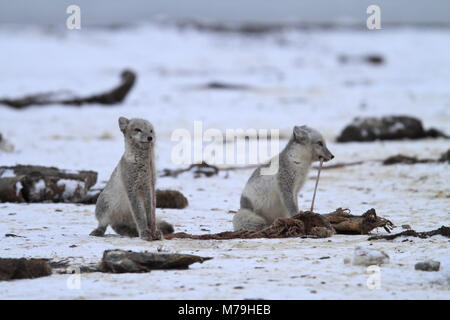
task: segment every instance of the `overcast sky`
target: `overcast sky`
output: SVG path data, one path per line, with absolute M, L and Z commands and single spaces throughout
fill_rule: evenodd
M 128 0 L 124 1 L 110 0 L 0 0 L 0 23 L 64 25 L 67 16 L 66 9 L 70 4 L 75 4 L 81 7 L 83 25 L 98 25 L 125 24 L 149 20 L 159 15 L 163 15 L 176 19 L 186 18 L 225 22 L 252 22 L 275 23 L 292 22 L 315 23 L 331 23 L 348 22 L 365 24 L 366 15 L 366 8 L 372 4 L 380 5 L 382 23 L 421 24 L 450 24 L 450 0 L 304 0 L 161 0 Z

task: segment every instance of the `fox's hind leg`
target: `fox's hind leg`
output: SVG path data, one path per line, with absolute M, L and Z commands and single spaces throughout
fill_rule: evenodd
M 268 226 L 267 222 L 261 217 L 257 215 L 253 212 L 247 209 L 241 209 L 233 216 L 233 226 L 235 231 L 242 230 L 259 230 L 263 229 Z

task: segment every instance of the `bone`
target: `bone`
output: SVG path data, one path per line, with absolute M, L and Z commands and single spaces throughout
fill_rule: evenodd
M 311 210 L 309 211 L 313 212 L 316 194 L 321 171 L 323 163 L 323 159 L 320 159 L 320 164 L 318 169 L 318 173 L 316 181 L 315 186 L 314 192 L 311 205 Z

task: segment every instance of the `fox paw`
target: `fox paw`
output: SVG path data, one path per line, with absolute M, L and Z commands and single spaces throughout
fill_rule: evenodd
M 161 231 L 157 229 L 153 235 L 150 230 L 147 230 L 143 232 L 140 236 L 141 239 L 148 241 L 162 240 L 163 239 L 163 235 Z

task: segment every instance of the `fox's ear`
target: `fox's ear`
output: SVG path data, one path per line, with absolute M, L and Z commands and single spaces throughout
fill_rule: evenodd
M 294 139 L 299 143 L 304 144 L 306 144 L 309 140 L 309 133 L 306 126 L 295 126 L 293 132 Z
M 122 132 L 125 133 L 127 127 L 129 123 L 129 120 L 128 119 L 124 117 L 120 117 L 118 121 L 119 123 L 119 127 Z

